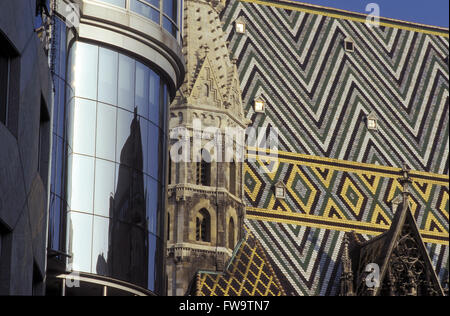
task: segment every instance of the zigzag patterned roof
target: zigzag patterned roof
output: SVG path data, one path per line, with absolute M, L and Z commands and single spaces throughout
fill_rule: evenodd
M 416 175 L 411 198 L 412 209 L 438 277 L 443 281 L 447 278 L 449 269 L 449 149 L 449 105 L 448 30 L 432 30 L 416 25 L 410 28 L 405 25 L 370 27 L 361 21 L 305 10 L 292 10 L 292 5 L 274 5 L 275 1 L 229 0 L 221 15 L 232 56 L 236 58 L 247 117 L 258 127 L 274 127 L 278 129 L 280 157 L 279 162 L 269 163 L 255 156 L 246 164 L 245 187 L 247 210 L 246 224 L 262 246 L 287 295 L 336 295 L 341 271 L 342 242 L 345 232 L 357 231 L 363 240 L 369 240 L 387 230 L 393 218 L 392 201 L 401 191 L 395 174 L 406 161 Z M 274 198 L 273 186 L 280 180 L 287 185 L 287 197 L 284 201 Z M 253 100 L 260 96 L 266 100 L 266 112 L 263 116 L 253 111 Z M 368 130 L 366 119 L 373 112 L 378 119 L 378 131 Z M 246 22 L 246 34 L 237 34 L 233 28 L 236 18 Z M 343 45 L 345 38 L 351 38 L 355 46 L 354 52 L 347 52 Z
M 194 292 L 196 296 L 278 296 L 285 295 L 278 279 L 266 257 L 264 250 L 251 232 L 247 232 L 246 236 L 237 247 L 234 255 L 231 259 L 229 265 L 224 273 L 202 272 L 198 273 Z

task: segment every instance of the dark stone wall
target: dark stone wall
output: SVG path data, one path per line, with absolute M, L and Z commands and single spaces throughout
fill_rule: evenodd
M 0 13 L 0 45 L 9 45 L 14 53 L 11 59 L 11 97 L 8 103 L 9 121 L 7 125 L 0 122 L 0 279 L 0 295 L 44 295 L 43 281 L 45 276 L 48 197 L 48 172 L 50 160 L 50 142 L 51 94 L 52 85 L 47 56 L 35 30 L 35 0 L 30 0 L 2 1 Z

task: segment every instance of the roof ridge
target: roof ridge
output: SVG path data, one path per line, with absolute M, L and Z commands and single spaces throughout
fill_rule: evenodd
M 365 20 L 370 14 L 323 6 L 311 4 L 304 2 L 300 2 L 288 0 L 238 0 L 238 1 L 251 3 L 264 4 L 289 9 L 302 8 L 306 10 L 313 11 L 312 13 L 321 14 L 338 18 L 345 18 L 355 20 Z M 380 16 L 380 25 L 389 27 L 407 29 L 419 32 L 427 33 L 449 37 L 449 28 L 439 26 L 423 24 L 421 23 L 385 17 Z

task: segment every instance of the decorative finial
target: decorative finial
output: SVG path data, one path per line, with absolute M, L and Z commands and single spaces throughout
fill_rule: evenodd
M 412 180 L 409 175 L 409 174 L 411 170 L 406 163 L 404 163 L 401 171 L 402 177 L 398 179 L 399 183 L 403 186 L 403 193 L 409 194 L 409 184 L 412 184 L 413 181 Z
M 402 192 L 403 198 L 403 209 L 405 210 L 408 206 L 408 199 L 410 194 L 409 189 L 409 187 L 412 183 L 413 182 L 409 175 L 411 170 L 407 165 L 408 164 L 404 163 L 401 171 L 402 177 L 398 179 L 399 183 L 402 185 L 403 189 L 403 194 Z

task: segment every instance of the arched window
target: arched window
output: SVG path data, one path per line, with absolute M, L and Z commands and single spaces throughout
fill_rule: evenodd
M 207 97 L 208 98 L 210 94 L 210 89 L 208 84 L 204 84 L 203 89 L 203 96 Z
M 234 249 L 235 245 L 235 227 L 234 220 L 231 216 L 228 227 L 228 244 L 230 249 Z
M 209 213 L 206 209 L 201 209 L 198 213 L 196 217 L 196 241 L 209 242 L 210 242 L 211 238 L 211 219 Z
M 231 161 L 229 165 L 229 173 L 230 189 L 230 193 L 234 195 L 236 195 L 236 163 L 235 161 Z
M 211 184 L 211 158 L 209 153 L 208 150 L 203 149 L 201 152 L 201 161 L 197 163 L 197 176 L 196 181 L 197 185 L 208 186 L 212 185 Z

